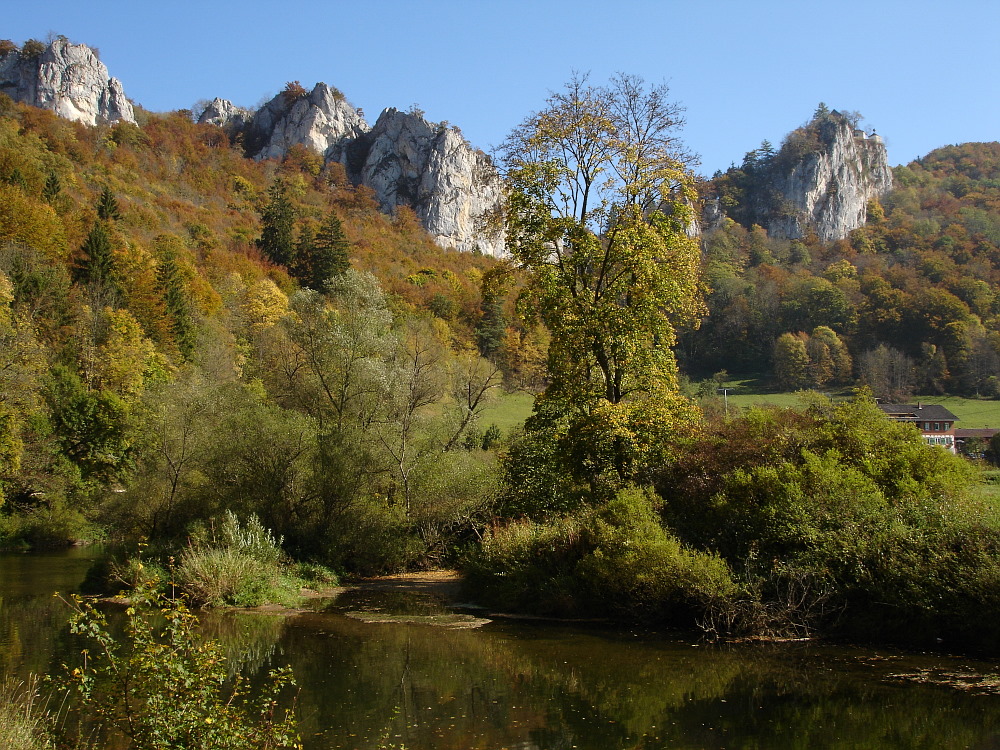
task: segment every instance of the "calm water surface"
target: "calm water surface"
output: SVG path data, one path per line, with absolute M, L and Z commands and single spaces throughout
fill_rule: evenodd
M 205 629 L 226 644 L 233 667 L 250 673 L 289 663 L 301 688 L 297 707 L 306 748 L 518 749 L 717 748 L 1000 748 L 1000 697 L 936 683 L 973 683 L 1000 669 L 992 663 L 945 656 L 803 644 L 712 646 L 647 633 L 497 621 L 476 630 L 452 630 L 420 625 L 366 624 L 344 614 L 351 610 L 378 608 L 384 611 L 435 611 L 433 600 L 354 593 L 310 613 L 287 617 L 242 613 L 213 613 L 204 617 Z M 55 671 L 77 650 L 63 625 L 67 611 L 51 593 L 73 589 L 83 578 L 96 552 L 76 550 L 42 555 L 0 554 L 0 672 Z

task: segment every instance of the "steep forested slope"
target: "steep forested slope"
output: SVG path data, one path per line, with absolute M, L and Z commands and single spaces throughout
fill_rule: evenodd
M 771 239 L 760 226 L 745 227 L 727 218 L 704 236 L 710 312 L 700 331 L 687 333 L 683 349 L 688 367 L 697 373 L 717 370 L 770 372 L 781 385 L 793 388 L 859 380 L 869 384 L 881 395 L 897 398 L 912 392 L 946 392 L 997 396 L 1000 371 L 997 284 L 1000 280 L 1000 215 L 997 200 L 999 143 L 978 143 L 940 148 L 922 159 L 894 170 L 895 189 L 881 201 L 869 204 L 868 223 L 841 241 L 823 244 L 814 236 L 792 241 Z M 842 352 L 850 354 L 851 362 L 845 366 Z
M 351 187 L 337 164 L 327 166 L 305 149 L 292 149 L 284 161 L 253 162 L 216 126 L 195 124 L 187 111 L 156 115 L 138 110 L 136 123 L 89 127 L 0 97 L 0 499 L 0 537 L 59 540 L 96 533 L 174 534 L 228 506 L 258 513 L 292 545 L 316 557 L 330 557 L 330 536 L 378 527 L 395 546 L 392 555 L 368 541 L 369 565 L 396 564 L 440 549 L 444 527 L 457 534 L 483 492 L 456 492 L 455 484 L 489 481 L 493 456 L 481 450 L 475 422 L 483 398 L 499 384 L 499 370 L 479 358 L 479 344 L 498 356 L 506 339 L 504 275 L 489 258 L 438 249 L 405 207 L 389 218 L 379 212 L 367 189 Z M 519 346 L 507 356 L 511 372 L 521 372 L 533 357 L 530 335 L 510 329 Z M 331 264 L 332 286 L 315 260 L 331 247 L 346 249 L 351 270 Z M 333 488 L 328 470 L 334 463 L 357 470 Z M 447 507 L 425 505 L 432 486 Z

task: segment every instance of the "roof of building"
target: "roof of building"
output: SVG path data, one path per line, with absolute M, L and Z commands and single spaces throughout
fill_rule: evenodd
M 959 439 L 976 438 L 982 438 L 987 439 L 991 438 L 1000 431 L 1000 428 L 961 428 L 955 430 L 955 437 Z
M 957 417 L 945 407 L 935 404 L 902 404 L 878 403 L 878 407 L 891 418 L 899 420 L 926 421 L 956 421 Z

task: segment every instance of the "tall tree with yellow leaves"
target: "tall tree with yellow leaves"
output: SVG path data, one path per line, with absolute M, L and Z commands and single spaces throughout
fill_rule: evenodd
M 633 480 L 655 460 L 673 429 L 687 422 L 693 413 L 678 392 L 674 354 L 675 325 L 701 313 L 698 244 L 686 232 L 691 221 L 692 181 L 690 158 L 676 138 L 682 109 L 669 100 L 666 86 L 648 86 L 638 77 L 619 74 L 605 87 L 590 86 L 585 76 L 575 76 L 562 91 L 549 96 L 544 109 L 528 117 L 508 138 L 502 149 L 502 164 L 510 189 L 507 209 L 508 247 L 529 276 L 528 293 L 534 309 L 552 334 L 548 360 L 549 385 L 537 401 L 527 432 L 546 432 L 569 471 L 592 490 Z

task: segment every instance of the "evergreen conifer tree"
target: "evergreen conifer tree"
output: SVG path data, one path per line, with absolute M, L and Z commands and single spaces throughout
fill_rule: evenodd
M 81 248 L 82 256 L 76 265 L 76 275 L 78 280 L 88 284 L 111 284 L 114 264 L 111 239 L 104 222 L 98 221 L 94 225 Z
M 289 268 L 293 266 L 295 250 L 293 234 L 295 212 L 288 195 L 287 186 L 283 180 L 277 178 L 268 189 L 268 201 L 261 211 L 262 231 L 256 243 L 261 252 L 273 263 Z
M 176 345 L 185 360 L 190 359 L 195 347 L 195 330 L 185 281 L 172 248 L 163 248 L 160 263 L 157 272 L 157 281 L 163 296 L 164 303 Z
M 298 232 L 298 239 L 295 245 L 294 260 L 289 272 L 304 285 L 313 288 L 309 281 L 315 253 L 315 233 L 311 224 L 307 223 L 300 226 Z
M 327 281 L 332 277 L 343 275 L 350 267 L 348 251 L 349 244 L 344 233 L 341 221 L 335 212 L 331 211 L 326 218 L 316 234 L 314 242 L 314 251 L 307 285 L 316 290 L 322 291 Z
M 104 221 L 113 221 L 121 219 L 120 209 L 116 199 L 110 188 L 105 187 L 102 191 L 97 203 L 97 207 L 98 217 Z
M 42 196 L 43 200 L 47 203 L 52 204 L 62 190 L 61 182 L 58 176 L 55 172 L 49 172 L 43 187 Z

